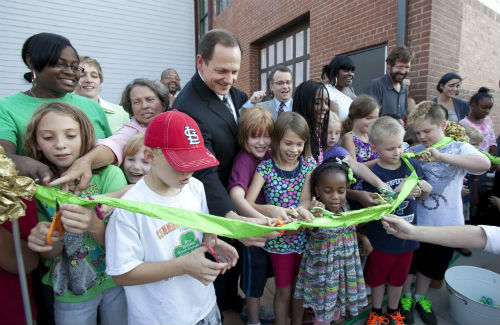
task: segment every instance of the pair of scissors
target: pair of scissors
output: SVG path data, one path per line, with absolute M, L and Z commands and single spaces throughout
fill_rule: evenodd
M 53 216 L 51 225 L 47 234 L 46 239 L 47 244 L 52 245 L 53 243 L 51 239 L 52 234 L 54 231 L 58 231 L 61 235 L 62 236 L 64 235 L 66 230 L 65 229 L 61 221 L 61 213 L 59 204 L 56 198 L 56 211 Z
M 211 245 L 205 242 L 202 242 L 201 245 L 205 246 L 210 254 L 215 260 L 216 262 L 220 263 L 224 263 L 229 264 L 227 260 L 223 257 L 218 255 L 215 251 L 211 246 Z

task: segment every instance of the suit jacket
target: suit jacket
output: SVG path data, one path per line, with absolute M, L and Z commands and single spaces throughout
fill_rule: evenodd
M 206 148 L 211 151 L 220 162 L 219 166 L 209 168 L 195 172 L 193 176 L 200 180 L 204 185 L 208 207 L 211 214 L 221 216 L 231 210 L 235 210 L 227 192 L 227 183 L 232 167 L 233 160 L 239 149 L 237 138 L 237 125 L 233 116 L 225 105 L 219 98 L 205 83 L 197 71 L 191 79 L 183 88 L 174 101 L 173 108 L 185 113 L 192 117 L 197 123 L 201 131 Z M 229 92 L 236 111 L 247 101 L 248 97 L 244 92 L 232 87 Z
M 241 107 L 239 113 L 242 114 L 244 110 L 254 106 L 259 106 L 264 108 L 268 110 L 271 114 L 275 122 L 277 118 L 277 111 L 276 104 L 274 100 L 275 99 L 272 99 L 267 101 L 256 103 L 255 105 L 248 107 Z M 293 107 L 293 98 L 290 103 L 290 106 Z

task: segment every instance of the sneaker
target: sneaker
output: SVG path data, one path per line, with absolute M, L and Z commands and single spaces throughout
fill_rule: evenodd
M 399 308 L 401 314 L 404 319 L 404 323 L 407 324 L 413 324 L 414 322 L 414 316 L 415 300 L 408 294 L 402 294 L 400 301 Z
M 387 312 L 386 311 L 385 316 L 389 321 L 389 325 L 403 325 L 405 324 L 404 319 L 406 318 L 401 315 L 399 310 L 398 310 L 392 314 L 387 314 Z
M 423 322 L 428 325 L 437 325 L 437 319 L 431 307 L 432 305 L 431 301 L 426 298 L 425 296 L 421 295 L 418 300 L 416 300 L 415 308 L 416 308 Z
M 274 313 L 272 309 L 264 306 L 259 306 L 259 319 L 261 323 L 265 324 L 270 323 L 274 323 L 275 319 L 274 317 Z M 248 320 L 248 311 L 246 303 L 242 308 L 242 312 L 240 314 L 240 318 L 245 322 L 249 321 Z
M 383 315 L 379 315 L 375 312 L 371 311 L 373 312 L 370 312 L 366 325 L 380 325 L 385 324 L 385 325 L 389 324 L 389 319 Z

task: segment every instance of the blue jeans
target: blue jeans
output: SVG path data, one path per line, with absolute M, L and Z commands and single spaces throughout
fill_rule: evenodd
M 97 324 L 98 309 L 100 317 L 100 324 L 127 324 L 127 306 L 124 291 L 121 286 L 117 286 L 105 290 L 90 300 L 82 302 L 67 302 L 55 301 L 54 308 L 54 316 L 56 325 L 71 324 Z
M 207 316 L 201 320 L 197 323 L 194 325 L 222 325 L 221 317 L 217 304 L 214 304 L 214 306 Z

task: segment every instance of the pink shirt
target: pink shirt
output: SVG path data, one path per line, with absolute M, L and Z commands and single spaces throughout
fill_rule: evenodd
M 117 166 L 121 165 L 123 158 L 123 152 L 126 144 L 130 138 L 139 133 L 144 133 L 148 127 L 141 124 L 132 116 L 131 122 L 122 126 L 122 128 L 115 134 L 107 138 L 97 140 L 96 146 L 100 145 L 104 145 L 108 147 L 112 150 L 115 155 L 117 159 Z
M 489 151 L 490 146 L 496 146 L 496 139 L 492 120 L 488 116 L 484 117 L 479 125 L 473 122 L 467 117 L 463 118 L 459 123 L 464 126 L 473 127 L 477 129 L 481 132 L 483 136 L 483 140 L 478 146 L 478 148 L 486 152 L 490 152 Z

